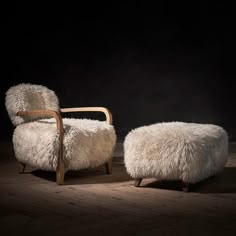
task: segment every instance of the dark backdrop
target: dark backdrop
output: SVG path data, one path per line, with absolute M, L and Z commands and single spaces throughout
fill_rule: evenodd
M 235 8 L 230 1 L 222 3 L 196 1 L 190 5 L 170 2 L 150 4 L 146 1 L 128 1 L 124 4 L 120 3 L 102 3 L 97 1 L 74 5 L 63 3 L 63 5 L 38 2 L 30 5 L 21 2 L 16 5 L 7 4 L 2 8 L 4 13 L 1 17 L 1 42 L 2 56 L 0 134 L 0 139 L 11 139 L 13 128 L 5 110 L 4 102 L 6 90 L 11 86 L 24 82 L 42 84 L 54 90 L 60 98 L 61 107 L 86 106 L 106 106 L 112 111 L 115 125 L 119 139 L 123 139 L 130 130 L 136 127 L 157 122 L 170 121 L 181 121 L 218 124 L 224 127 L 229 134 L 230 140 L 236 140 L 235 109 L 235 90 L 233 85 L 235 74 L 234 66 L 235 48 L 233 38 L 235 27 L 233 23 Z

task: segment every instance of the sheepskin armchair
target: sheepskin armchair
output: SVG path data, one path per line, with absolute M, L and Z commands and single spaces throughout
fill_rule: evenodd
M 56 171 L 56 178 L 57 184 L 63 184 L 64 180 L 64 174 L 69 170 L 77 170 L 96 167 L 105 164 L 107 174 L 112 174 L 112 155 L 116 140 L 116 135 L 114 127 L 112 125 L 112 115 L 107 108 L 100 107 L 60 108 L 58 98 L 55 92 L 42 85 L 36 85 L 23 83 L 12 87 L 6 93 L 6 98 L 5 103 L 7 111 L 12 122 L 15 127 L 13 135 L 13 145 L 16 158 L 21 164 L 23 169 L 20 173 L 23 173 L 26 165 L 49 171 Z M 61 113 L 67 112 L 100 112 L 105 113 L 106 121 L 93 120 L 89 119 L 62 118 Z

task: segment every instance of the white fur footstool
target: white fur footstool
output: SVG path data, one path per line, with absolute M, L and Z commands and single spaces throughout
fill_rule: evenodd
M 178 122 L 169 122 L 165 123 L 161 123 L 140 127 L 133 130 L 126 136 L 124 143 L 124 159 L 126 169 L 129 175 L 135 179 L 135 186 L 139 186 L 143 178 L 156 178 L 160 180 L 181 180 L 183 184 L 183 190 L 188 191 L 189 184 L 198 182 L 214 175 L 222 170 L 227 160 L 228 152 L 228 136 L 225 130 L 221 127 L 215 125 Z

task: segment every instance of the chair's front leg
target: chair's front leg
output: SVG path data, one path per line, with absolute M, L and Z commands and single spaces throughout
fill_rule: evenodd
M 58 156 L 58 162 L 56 172 L 56 180 L 58 185 L 60 185 L 64 183 L 64 179 L 65 171 L 63 159 L 63 133 L 61 133 L 59 139 L 60 137 L 60 146 Z
M 108 161 L 108 162 L 105 163 L 106 173 L 108 174 L 112 174 L 112 159 L 111 157 Z
M 59 165 L 59 162 L 57 167 L 56 174 L 56 180 L 58 185 L 62 185 L 64 182 L 64 165 L 61 161 Z

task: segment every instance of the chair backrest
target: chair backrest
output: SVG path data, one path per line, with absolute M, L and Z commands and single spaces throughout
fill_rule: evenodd
M 8 114 L 12 122 L 15 126 L 19 125 L 19 124 L 35 120 L 43 118 L 46 118 L 46 116 L 39 116 L 35 115 L 31 116 L 25 116 L 21 117 L 16 115 L 17 111 L 38 110 L 54 110 L 59 111 L 59 101 L 57 96 L 54 91 L 51 90 L 44 86 L 40 85 L 27 84 L 23 83 L 12 87 L 6 92 L 6 96 L 5 103 Z

